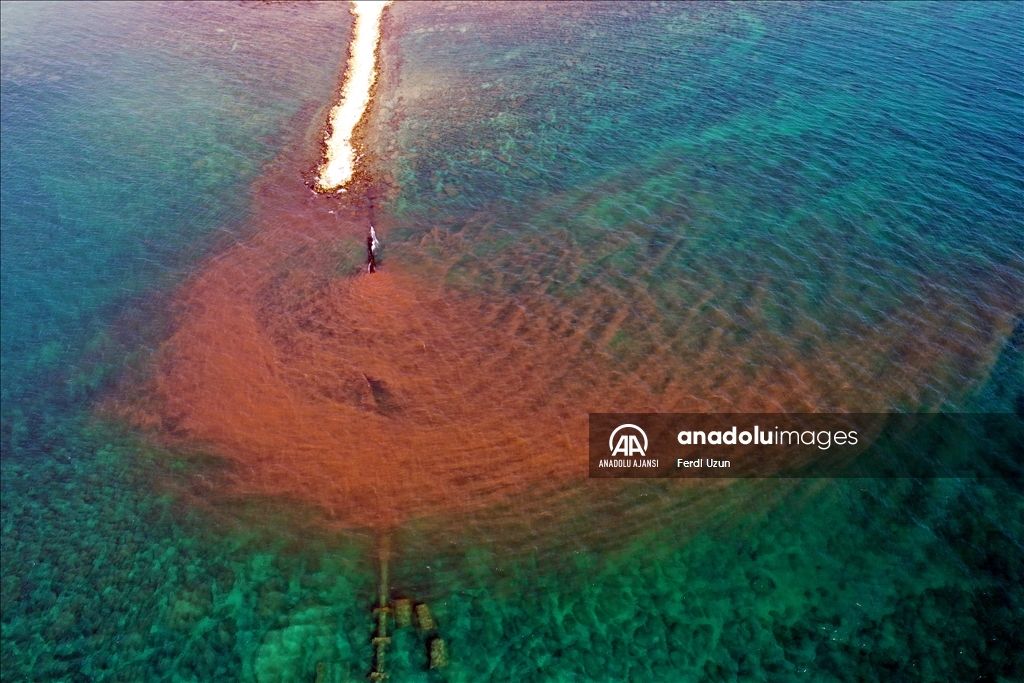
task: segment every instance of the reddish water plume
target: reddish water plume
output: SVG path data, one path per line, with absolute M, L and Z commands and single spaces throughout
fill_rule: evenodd
M 578 377 L 599 377 L 562 352 L 554 339 L 541 349 L 493 327 L 476 306 L 447 295 L 394 265 L 375 275 L 323 275 L 335 267 L 334 247 L 341 240 L 359 240 L 367 227 L 331 199 L 313 196 L 293 170 L 309 165 L 292 157 L 258 187 L 255 237 L 216 256 L 178 294 L 176 329 L 163 345 L 144 394 L 116 401 L 115 410 L 174 444 L 201 444 L 237 464 L 219 492 L 229 495 L 253 493 L 285 495 L 316 504 L 340 525 L 382 528 L 419 515 L 487 506 L 537 486 L 556 486 L 583 475 L 586 410 L 569 399 L 591 389 L 582 382 L 569 391 L 557 385 L 575 363 Z M 623 395 L 600 381 L 592 387 L 597 396 Z
M 699 352 L 685 352 L 653 333 L 663 312 L 644 299 L 603 288 L 571 312 L 538 287 L 511 295 L 458 293 L 444 286 L 445 256 L 427 256 L 432 238 L 396 250 L 380 273 L 339 272 L 339 247 L 363 248 L 367 223 L 360 208 L 309 192 L 296 170 L 314 166 L 306 152 L 286 153 L 257 186 L 251 238 L 218 254 L 176 295 L 176 328 L 162 346 L 145 387 L 127 389 L 108 406 L 172 445 L 207 448 L 235 465 L 210 495 L 233 497 L 249 494 L 283 496 L 316 506 L 336 526 L 387 529 L 419 516 L 464 514 L 527 497 L 536 501 L 586 479 L 587 412 L 878 410 L 894 395 L 914 405 L 917 389 L 935 380 L 934 366 L 955 362 L 964 367 L 987 368 L 1008 324 L 1006 294 L 972 305 L 937 296 L 875 330 L 861 330 L 810 355 L 796 352 L 789 341 L 766 333 L 740 345 L 714 333 Z M 648 323 L 654 344 L 638 367 L 614 359 L 608 348 L 617 331 Z M 884 375 L 871 364 L 895 351 L 899 354 Z M 550 506 L 534 504 L 531 514 L 550 515 Z M 360 196 L 368 183 L 362 178 L 349 196 Z M 950 320 L 964 320 L 963 329 L 950 328 Z M 584 258 L 565 249 L 570 262 Z M 386 244 L 388 226 L 378 225 Z

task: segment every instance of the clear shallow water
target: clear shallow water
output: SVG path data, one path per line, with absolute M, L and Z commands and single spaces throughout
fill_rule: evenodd
M 348 34 L 344 12 L 332 8 L 82 9 L 79 14 L 5 5 L 3 48 L 3 678 L 315 680 L 361 680 L 368 669 L 375 535 L 391 524 L 393 590 L 430 602 L 453 657 L 449 669 L 423 673 L 424 645 L 404 630 L 395 636 L 395 679 L 500 680 L 937 680 L 1020 675 L 1021 496 L 1017 482 L 928 481 L 743 482 L 724 488 L 579 485 L 572 437 L 587 409 L 1013 409 L 1021 393 L 1021 15 L 1017 5 L 885 6 L 497 6 L 395 5 L 383 44 L 383 76 L 365 136 L 369 177 L 348 204 L 312 198 L 302 185 Z M 366 456 L 357 441 L 393 430 L 433 458 L 400 481 L 369 483 L 316 449 Z M 371 197 L 390 279 L 374 291 L 353 275 Z M 458 479 L 482 458 L 543 456 L 536 443 L 563 432 L 562 463 L 527 471 L 498 464 L 480 481 Z M 430 423 L 439 411 L 462 421 L 448 450 Z M 224 392 L 249 385 L 258 398 L 231 413 Z M 327 415 L 345 417 L 336 431 L 291 430 Z M 260 352 L 280 365 L 278 376 L 256 373 Z M 336 340 L 355 325 L 375 333 Z M 298 413 L 274 423 L 281 404 Z

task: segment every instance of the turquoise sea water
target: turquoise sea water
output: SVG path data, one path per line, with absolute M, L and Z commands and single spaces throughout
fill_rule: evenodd
M 655 408 L 1024 412 L 1024 10 L 1020 4 L 533 4 L 398 3 L 389 10 L 382 47 L 382 75 L 364 135 L 376 222 L 387 247 L 385 266 L 447 289 L 492 318 L 495 330 L 546 352 L 555 338 L 581 363 L 597 357 L 624 383 L 643 387 Z M 290 145 L 307 145 L 333 97 L 351 26 L 344 6 L 3 4 L 2 65 L 2 669 L 2 680 L 364 681 L 372 660 L 370 633 L 377 567 L 372 532 L 324 530 L 301 504 L 253 496 L 231 502 L 184 495 L 175 483 L 213 475 L 212 458 L 169 448 L 96 409 L 127 375 L 147 373 L 150 358 L 176 327 L 174 291 L 212 258 L 249 238 L 259 180 Z M 582 479 L 570 485 L 573 507 L 545 517 L 515 499 L 456 520 L 441 514 L 406 523 L 392 535 L 392 589 L 430 604 L 449 649 L 450 666 L 427 672 L 423 638 L 407 628 L 396 632 L 387 669 L 397 681 L 1017 680 L 1024 677 L 1024 504 L 1020 480 L 905 479 L 762 481 L 683 488 L 664 482 L 597 490 Z M 553 395 L 571 408 L 588 397 L 569 377 L 552 377 Z

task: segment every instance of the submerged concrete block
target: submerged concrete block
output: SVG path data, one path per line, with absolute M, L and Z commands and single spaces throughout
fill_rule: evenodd
M 445 667 L 448 663 L 448 655 L 445 641 L 439 637 L 435 637 L 430 640 L 428 645 L 429 649 L 429 669 Z
M 412 601 L 408 599 L 398 599 L 393 602 L 393 606 L 395 621 L 395 627 L 400 628 L 410 626 L 412 622 Z
M 428 631 L 435 628 L 435 623 L 428 606 L 425 604 L 420 604 L 415 607 L 415 611 L 419 627 L 421 631 Z

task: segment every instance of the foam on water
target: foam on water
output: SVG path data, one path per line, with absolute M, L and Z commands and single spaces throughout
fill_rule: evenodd
M 356 160 L 356 150 L 353 146 L 352 140 L 355 128 L 363 118 L 377 74 L 376 64 L 382 14 L 390 1 L 375 1 L 361 0 L 352 3 L 352 12 L 355 17 L 355 22 L 341 99 L 331 111 L 329 119 L 329 133 L 324 143 L 324 162 L 320 169 L 316 186 L 319 191 L 330 191 L 339 189 L 348 183 L 353 174 Z

